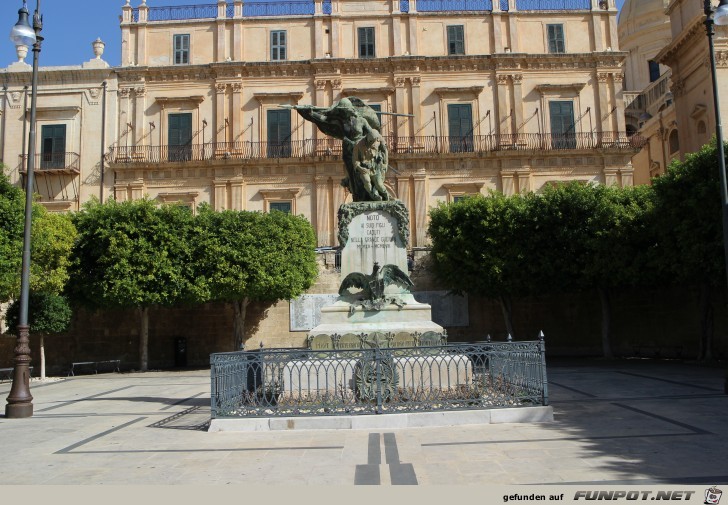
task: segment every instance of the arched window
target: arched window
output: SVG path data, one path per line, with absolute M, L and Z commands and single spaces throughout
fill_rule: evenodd
M 676 129 L 672 130 L 669 136 L 669 144 L 670 154 L 672 154 L 678 152 L 680 148 L 679 141 L 678 132 Z
M 697 133 L 703 135 L 701 134 L 705 134 L 707 130 L 705 121 L 700 120 L 697 125 Z

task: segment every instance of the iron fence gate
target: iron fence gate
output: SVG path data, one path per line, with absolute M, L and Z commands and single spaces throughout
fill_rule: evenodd
M 490 342 L 399 348 L 369 348 L 352 350 L 264 349 L 211 355 L 211 409 L 213 418 L 248 417 L 347 415 L 440 411 L 449 410 L 548 405 L 544 339 L 536 341 Z

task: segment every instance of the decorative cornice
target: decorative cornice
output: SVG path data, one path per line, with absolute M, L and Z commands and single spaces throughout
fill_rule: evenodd
M 390 86 L 384 86 L 386 87 L 368 88 L 342 88 L 342 95 L 347 96 L 369 96 L 379 94 L 386 96 L 388 96 L 395 92 L 395 88 Z
M 700 31 L 705 30 L 704 20 L 704 16 L 700 16 L 685 29 L 681 33 L 678 37 L 674 39 L 654 57 L 654 60 L 665 65 L 671 66 L 670 63 L 676 58 L 678 53 L 694 38 L 698 35 Z
M 180 97 L 155 97 L 155 100 L 164 108 L 167 104 L 174 103 L 188 102 L 194 103 L 198 105 L 204 101 L 204 96 L 200 95 L 192 95 L 194 96 Z
M 434 91 L 439 97 L 456 94 L 461 95 L 465 93 L 471 93 L 476 96 L 483 92 L 484 86 L 471 86 L 467 87 L 444 87 L 436 88 Z
M 254 98 L 260 103 L 281 103 L 287 101 L 291 101 L 296 103 L 304 96 L 304 92 L 300 91 L 296 91 L 292 92 L 258 92 L 253 94 Z

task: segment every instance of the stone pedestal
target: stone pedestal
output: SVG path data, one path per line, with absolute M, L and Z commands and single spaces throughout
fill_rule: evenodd
M 409 237 L 409 217 L 407 209 L 400 200 L 376 202 L 358 202 L 342 205 L 339 210 L 339 241 L 342 248 L 342 280 L 351 273 L 356 272 L 371 275 L 375 261 L 382 267 L 389 264 L 397 265 L 403 272 L 408 272 L 406 247 Z M 405 332 L 412 334 L 429 332 L 444 333 L 444 329 L 432 321 L 430 305 L 417 302 L 407 290 L 395 285 L 390 285 L 384 290 L 387 295 L 396 295 L 404 304 L 401 308 L 393 304 L 387 305 L 381 311 L 365 310 L 358 306 L 353 312 L 350 305 L 356 300 L 356 296 L 341 296 L 334 304 L 322 308 L 320 324 L 309 332 L 310 336 L 322 335 L 369 334 L 376 332 L 395 334 Z

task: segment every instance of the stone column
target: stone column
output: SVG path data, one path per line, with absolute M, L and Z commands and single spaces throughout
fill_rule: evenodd
M 144 188 L 144 184 L 143 180 L 138 180 L 130 184 L 131 194 L 131 200 L 139 200 L 143 198 L 145 193 Z
M 420 170 L 413 176 L 414 188 L 414 211 L 411 215 L 412 223 L 411 235 L 414 235 L 413 247 L 424 247 L 427 241 L 426 237 L 427 227 L 428 199 L 428 184 L 427 175 L 424 170 Z
M 605 186 L 619 186 L 619 178 L 618 169 L 609 167 L 611 168 L 605 168 L 603 169 L 605 180 Z
M 227 180 L 213 180 L 214 202 L 214 211 L 222 211 L 227 209 Z
M 617 107 L 617 111 L 624 111 L 623 87 L 624 75 L 621 71 L 612 74 L 613 81 L 612 85 L 613 93 L 613 104 Z M 614 115 L 614 121 L 616 132 L 626 132 L 625 114 L 615 113 Z
M 517 188 L 516 188 L 519 193 L 526 193 L 531 191 L 531 171 L 527 168 L 516 171 L 516 174 L 518 182 Z
M 314 19 L 314 28 L 315 32 L 314 37 L 315 46 L 314 51 L 314 59 L 319 59 L 324 57 L 323 40 L 324 33 L 323 24 L 323 19 L 320 12 L 321 8 L 320 0 L 316 2 L 317 13 Z
M 620 170 L 621 174 L 621 179 L 622 187 L 630 187 L 634 186 L 634 171 L 631 161 L 625 167 Z
M 510 196 L 515 194 L 515 189 L 514 178 L 515 172 L 511 171 L 501 170 L 501 181 L 502 193 L 506 196 Z
M 315 79 L 315 101 L 314 105 L 321 107 L 325 107 L 328 106 L 326 98 L 326 90 L 327 80 L 323 79 Z M 313 138 L 315 139 L 324 138 L 324 134 L 319 132 L 318 128 L 314 126 L 313 131 Z
M 140 66 L 147 65 L 146 50 L 146 39 L 147 33 L 146 26 L 148 18 L 148 8 L 145 3 L 139 6 L 139 21 L 137 25 L 137 35 L 136 33 L 137 51 L 134 63 Z
M 610 113 L 611 109 L 609 101 L 609 90 L 608 88 L 609 74 L 605 72 L 601 72 L 597 74 L 599 98 L 599 118 L 597 122 L 602 132 L 607 132 L 612 131 L 610 124 Z
M 224 62 L 226 59 L 226 12 L 227 4 L 225 0 L 218 0 L 218 15 L 216 21 L 216 50 L 213 59 L 216 62 Z
M 394 9 L 396 9 L 392 18 L 392 34 L 393 42 L 394 56 L 401 56 L 404 52 L 402 48 L 402 25 L 401 14 L 399 10 L 399 0 L 393 0 L 394 4 Z
M 410 0 L 410 16 L 408 17 L 409 23 L 409 28 L 408 32 L 409 40 L 409 49 L 410 55 L 416 56 L 419 55 L 418 42 L 418 19 L 419 17 L 416 13 L 416 0 Z
M 330 17 L 331 27 L 331 40 L 330 49 L 332 58 L 336 58 L 341 57 L 340 48 L 341 43 L 340 38 L 340 33 L 339 29 L 340 23 L 338 15 L 333 15 L 333 11 Z M 334 0 L 332 0 L 332 9 L 334 8 L 335 4 Z M 338 8 L 337 11 L 338 14 Z
M 318 246 L 322 247 L 327 246 L 336 246 L 336 241 L 331 228 L 331 208 L 330 191 L 332 180 L 327 176 L 315 176 L 314 181 L 315 207 L 313 211 L 314 224 L 316 230 Z
M 228 140 L 225 136 L 226 130 L 224 127 L 225 119 L 227 118 L 226 111 L 225 94 L 227 86 L 225 83 L 216 83 L 216 115 L 214 140 L 216 142 L 227 142 Z
M 496 134 L 511 134 L 510 127 L 511 121 L 508 117 L 510 113 L 508 91 L 508 75 L 502 74 L 496 75 L 497 81 L 497 98 L 498 108 L 495 120 L 496 122 Z
M 499 0 L 493 0 L 494 13 L 490 17 L 492 24 L 492 35 L 494 44 L 493 49 L 494 54 L 503 53 L 503 35 L 502 30 L 508 14 L 496 14 L 496 3 L 498 7 L 498 13 L 500 10 L 500 4 Z
M 512 77 L 512 91 L 513 101 L 514 117 L 512 122 L 514 125 L 513 133 L 522 133 L 520 129 L 524 119 L 523 108 L 522 81 L 522 74 L 514 74 Z
M 151 140 L 145 136 L 145 132 L 147 129 L 145 113 L 146 107 L 146 88 L 143 86 L 139 86 L 135 88 L 134 116 L 134 145 L 149 145 Z
M 600 52 L 605 50 L 604 35 L 602 28 L 602 15 L 598 5 L 599 0 L 592 0 L 591 26 L 592 30 L 592 34 L 594 41 L 594 46 L 593 51 Z
M 133 145 L 133 132 L 128 129 L 127 123 L 131 123 L 132 120 L 130 108 L 130 94 L 131 90 L 130 88 L 120 87 L 118 91 L 119 99 L 119 132 L 126 132 L 127 138 L 120 138 L 119 141 L 120 147 L 128 145 Z M 128 142 L 128 140 L 132 140 L 132 142 Z
M 342 82 L 340 78 L 335 79 L 331 80 L 332 90 L 332 102 L 339 101 L 342 97 Z
M 242 92 L 243 86 L 241 82 L 236 82 L 231 85 L 232 91 L 232 115 L 230 128 L 232 128 L 232 141 L 237 142 L 242 141 L 242 132 L 244 127 L 243 123 L 242 100 Z
M 413 114 L 415 118 L 410 118 L 410 124 L 412 124 L 412 136 L 423 134 L 419 131 L 422 127 L 422 113 L 421 90 L 420 86 L 421 84 L 421 76 L 414 76 L 410 78 L 411 86 L 411 95 L 412 103 L 411 114 Z
M 245 183 L 242 179 L 238 179 L 231 181 L 230 188 L 232 204 L 231 206 L 232 210 L 240 211 L 245 210 L 244 193 L 245 195 Z
M 243 61 L 244 48 L 243 25 L 241 21 L 236 21 L 242 18 L 243 4 L 243 0 L 234 0 L 234 17 L 236 20 L 234 23 L 233 40 L 233 48 L 231 51 L 231 58 L 235 61 Z
M 114 197 L 117 202 L 123 202 L 128 200 L 129 194 L 129 188 L 125 183 L 120 185 L 114 185 L 113 190 L 114 188 Z
M 405 94 L 406 78 L 399 76 L 395 76 L 394 79 L 396 89 L 395 92 L 395 112 L 400 113 L 406 113 L 407 108 Z M 396 126 L 394 133 L 396 136 L 401 137 L 410 135 L 407 128 L 401 128 L 400 130 L 398 116 L 392 117 L 392 121 Z

